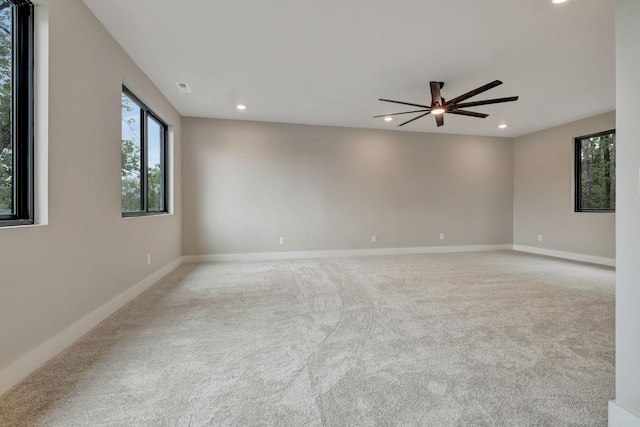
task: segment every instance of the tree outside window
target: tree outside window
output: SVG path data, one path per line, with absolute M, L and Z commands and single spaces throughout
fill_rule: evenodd
M 615 178 L 615 130 L 575 138 L 576 202 L 576 212 L 615 212 L 616 183 Z
M 12 126 L 12 70 L 13 66 L 12 53 L 13 38 L 12 33 L 12 14 L 11 5 L 5 1 L 0 1 L 0 214 L 11 214 L 13 210 L 13 159 Z
M 166 156 L 167 148 L 167 125 L 163 122 L 128 90 L 123 88 L 122 101 L 121 179 L 122 187 L 121 200 L 123 216 L 136 216 L 161 213 L 167 212 L 167 160 Z
M 0 0 L 0 226 L 23 225 L 34 223 L 33 196 L 33 23 L 33 4 L 27 0 Z

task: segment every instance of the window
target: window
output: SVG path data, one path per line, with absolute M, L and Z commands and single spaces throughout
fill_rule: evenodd
M 34 180 L 33 169 L 33 6 L 28 0 L 0 0 L 0 226 L 32 224 L 34 220 L 33 209 L 33 184 Z
M 615 212 L 615 129 L 604 132 L 575 138 L 575 152 L 576 194 L 575 198 L 576 202 L 575 211 L 580 212 Z
M 127 89 L 123 87 L 122 98 L 122 144 L 121 148 L 122 160 L 121 174 L 122 190 L 121 203 L 123 216 L 137 216 L 162 213 L 167 213 L 167 125 L 161 120 Z

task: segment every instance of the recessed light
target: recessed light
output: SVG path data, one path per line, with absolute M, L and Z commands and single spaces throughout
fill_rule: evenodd
M 391 117 L 385 117 L 384 120 L 388 122 L 392 121 L 394 119 Z
M 240 110 L 245 110 L 247 107 L 245 105 L 239 104 L 238 106 L 237 104 L 237 109 Z
M 551 0 L 549 1 L 553 4 L 559 4 L 567 2 L 569 0 Z
M 507 128 L 507 124 L 500 124 L 498 127 L 501 129 Z

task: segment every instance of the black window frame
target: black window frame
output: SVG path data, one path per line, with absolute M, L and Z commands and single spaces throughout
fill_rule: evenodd
M 27 225 L 34 224 L 35 219 L 34 210 L 34 112 L 34 5 L 28 0 L 5 0 L 12 5 L 12 39 L 12 126 L 13 186 L 13 213 L 0 215 L 0 227 L 6 226 Z
M 123 218 L 130 217 L 137 217 L 159 215 L 164 215 L 169 213 L 168 159 L 168 125 L 130 90 L 123 84 L 121 92 L 134 102 L 140 108 L 140 138 L 141 142 L 140 151 L 140 161 L 141 165 L 140 178 L 140 186 L 141 190 L 140 199 L 140 211 L 122 211 L 122 201 L 121 204 L 121 213 Z M 147 121 L 148 117 L 154 119 L 162 128 L 161 160 L 163 171 L 163 192 L 162 196 L 163 204 L 163 210 L 155 211 L 150 211 L 148 204 L 148 154 Z
M 581 149 L 581 143 L 583 140 L 605 135 L 613 134 L 615 137 L 616 131 L 614 128 L 609 130 L 603 131 L 574 138 L 574 212 L 579 213 L 615 213 L 615 208 L 611 209 L 588 209 L 582 208 L 582 172 Z M 614 141 L 614 153 L 616 152 L 615 145 L 615 138 Z

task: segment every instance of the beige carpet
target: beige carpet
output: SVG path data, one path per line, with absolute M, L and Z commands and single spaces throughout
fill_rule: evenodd
M 505 251 L 499 252 L 393 256 L 266 262 L 183 265 L 0 399 L 0 425 L 5 426 L 361 426 L 606 426 L 607 401 L 614 397 L 614 270 L 606 268 Z

